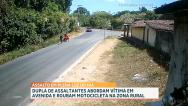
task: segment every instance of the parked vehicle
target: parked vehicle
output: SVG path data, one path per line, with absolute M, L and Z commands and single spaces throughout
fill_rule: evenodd
M 92 31 L 91 27 L 87 27 L 86 32 L 92 32 Z

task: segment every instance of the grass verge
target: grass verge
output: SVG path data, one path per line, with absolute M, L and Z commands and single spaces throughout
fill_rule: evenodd
M 100 64 L 96 70 L 100 70 L 101 73 L 98 73 L 94 72 L 98 78 L 100 80 L 99 76 L 101 76 L 104 81 L 107 82 L 116 82 L 118 87 L 158 87 L 159 89 L 159 94 L 160 98 L 163 96 L 166 82 L 167 81 L 168 73 L 168 66 L 167 64 L 169 60 L 169 57 L 168 57 L 159 51 L 158 51 L 153 48 L 147 47 L 143 45 L 139 44 L 136 44 L 136 42 L 129 41 L 128 39 L 119 39 L 117 44 L 113 50 L 111 51 L 107 51 L 101 56 L 100 61 L 103 65 Z M 96 100 L 92 100 L 90 101 L 83 101 L 76 103 L 72 106 L 144 106 L 148 102 L 154 102 L 157 100 L 102 100 L 94 101 Z M 147 79 L 148 80 L 140 80 L 142 79 L 134 80 L 133 77 L 137 74 L 142 75 L 143 77 Z M 115 38 L 109 37 L 106 39 L 111 40 L 118 40 Z M 110 67 L 108 68 L 103 68 L 105 67 Z
M 107 73 L 106 74 L 106 80 L 110 82 L 113 81 L 117 82 L 118 86 L 121 87 L 158 87 L 159 89 L 160 95 L 160 99 L 164 93 L 165 86 L 167 79 L 168 71 L 166 67 L 168 67 L 167 62 L 168 64 L 169 59 L 164 55 L 158 51 L 152 48 L 147 48 L 136 46 L 132 44 L 125 40 L 120 40 L 120 41 L 114 49 L 112 53 L 113 55 L 113 59 L 109 62 L 111 67 L 111 70 Z M 152 102 L 147 100 L 143 101 L 144 100 L 137 101 L 133 100 L 127 101 L 120 100 L 115 102 L 111 102 L 111 104 L 117 104 L 121 106 L 123 105 L 126 106 L 143 106 L 147 102 Z M 134 75 L 137 75 L 135 74 L 139 74 L 144 76 L 147 80 L 142 80 L 144 81 L 138 80 L 133 80 Z M 105 105 L 109 104 L 109 102 L 104 101 L 103 104 Z
M 23 56 L 32 52 L 34 52 L 42 48 L 44 48 L 50 45 L 55 44 L 59 42 L 59 35 L 53 37 L 51 38 L 50 38 L 43 42 L 36 45 L 28 45 L 19 49 L 14 50 L 6 53 L 0 54 L 0 65 L 15 59 L 19 57 Z M 77 35 L 83 31 L 79 31 L 77 32 L 73 32 L 69 33 L 69 34 L 71 38 L 76 36 Z

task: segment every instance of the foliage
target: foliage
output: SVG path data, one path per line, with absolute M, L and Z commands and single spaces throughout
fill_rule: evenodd
M 1 0 L 0 3 L 0 17 L 4 16 L 5 14 L 6 16 L 7 10 L 7 1 L 3 0 Z
M 124 21 L 119 19 L 120 18 L 115 18 L 111 20 L 111 23 L 113 26 L 112 25 L 113 29 L 121 29 L 123 24 L 124 24 Z
M 110 19 L 112 18 L 112 15 L 110 13 L 103 11 L 97 11 L 99 12 L 94 12 L 93 15 L 94 16 L 103 18 Z
M 79 7 L 73 12 L 72 16 L 77 17 L 77 21 L 78 20 L 80 25 L 85 27 L 90 26 L 90 13 L 86 8 L 82 7 Z
M 70 12 L 70 7 L 72 4 L 72 0 L 53 0 L 57 3 L 55 4 L 58 4 L 61 10 L 65 12 Z
M 141 13 L 149 11 L 144 7 L 142 7 L 140 8 L 139 9 Z
M 47 6 L 50 0 L 13 0 L 15 5 L 18 7 L 27 8 L 31 8 L 36 10 L 37 11 L 42 11 L 44 7 L 45 8 Z
M 93 14 L 89 15 L 89 11 L 85 8 L 83 7 L 79 7 L 78 9 L 73 12 L 73 16 L 78 17 L 79 23 L 80 21 L 81 26 L 91 26 L 95 28 L 100 28 L 121 29 L 123 25 L 123 24 L 128 23 L 130 24 L 137 20 L 151 20 L 158 19 L 159 17 L 159 15 L 157 15 L 152 11 L 147 10 L 145 7 L 143 7 L 139 8 L 139 11 L 127 11 L 129 10 L 123 11 L 117 12 L 117 13 L 113 15 L 107 12 L 103 11 L 94 12 Z M 79 11 L 79 15 L 78 13 Z
M 159 15 L 156 14 L 152 11 L 147 11 L 145 16 L 145 20 L 154 20 L 159 18 Z
M 86 8 L 82 7 L 79 7 L 72 13 L 77 14 L 87 16 L 91 15 L 90 14 L 90 13 Z
M 111 21 L 113 28 L 119 28 L 117 29 L 121 28 L 121 26 L 125 23 L 130 23 L 130 24 L 135 21 L 138 20 L 154 20 L 159 18 L 159 15 L 156 14 L 152 11 L 147 10 L 145 7 L 142 7 L 138 10 L 140 11 L 126 11 L 128 10 L 119 12 L 118 13 L 113 15 L 113 19 Z
M 80 15 L 79 17 L 79 21 L 81 26 L 87 26 L 85 27 L 90 26 L 90 16 Z
M 75 29 L 76 29 L 76 22 L 74 18 L 70 17 L 67 13 L 63 13 L 57 3 L 49 0 L 11 0 L 7 2 L 6 0 L 2 0 L 0 4 L 0 16 L 1 14 L 0 21 L 0 53 L 2 53 L 16 49 L 18 49 L 24 46 L 41 43 L 45 40 L 61 33 L 66 33 Z
M 110 20 L 112 17 L 113 16 L 109 13 L 102 11 L 98 11 L 100 12 L 96 12 L 92 14 L 90 20 L 90 24 L 92 27 L 99 28 L 110 28 L 111 26 L 111 24 Z
M 35 23 L 32 22 L 36 19 L 34 19 L 34 15 L 31 11 L 28 15 L 28 11 L 26 10 L 17 9 L 16 11 L 12 12 L 7 16 L 5 17 L 0 19 L 1 23 L 1 31 L 0 36 L 1 34 L 0 41 L 1 41 L 0 44 L 1 49 L 0 52 L 3 52 L 14 49 L 14 48 L 23 46 L 24 45 L 30 44 L 37 43 L 38 39 L 36 31 L 36 27 Z
M 45 12 L 49 13 L 58 12 L 60 10 L 58 5 L 54 2 L 48 2 L 48 4 L 44 9 Z
M 113 15 L 114 18 L 121 17 L 119 16 L 123 15 L 127 13 L 129 13 L 131 12 L 127 10 L 125 11 L 120 11 Z
M 72 4 L 72 0 L 9 0 L 10 4 L 13 5 L 15 4 L 17 7 L 26 8 L 31 8 L 36 10 L 37 11 L 41 11 L 46 7 L 47 7 L 49 2 L 53 2 L 56 3 L 61 10 L 61 11 L 65 12 L 69 12 L 70 11 L 70 7 Z

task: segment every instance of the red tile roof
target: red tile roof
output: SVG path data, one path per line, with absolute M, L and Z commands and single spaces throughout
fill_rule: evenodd
M 150 26 L 150 27 L 154 29 L 159 30 L 173 31 L 174 29 L 174 21 L 172 20 L 149 20 L 144 22 L 146 23 L 146 24 Z

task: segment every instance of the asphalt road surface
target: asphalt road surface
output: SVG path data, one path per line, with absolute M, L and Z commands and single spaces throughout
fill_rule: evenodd
M 115 31 L 94 30 L 91 32 L 87 32 L 80 36 L 73 39 L 66 43 L 58 44 L 53 45 L 43 49 L 37 51 L 22 57 L 16 59 L 12 61 L 2 65 L 0 65 L 0 106 L 24 106 L 31 102 L 30 97 L 30 90 L 31 82 L 46 81 L 52 81 L 56 79 L 65 70 L 72 64 L 77 60 L 88 50 L 98 42 L 104 39 L 104 33 L 107 37 L 107 35 L 114 35 L 118 36 L 122 33 Z

